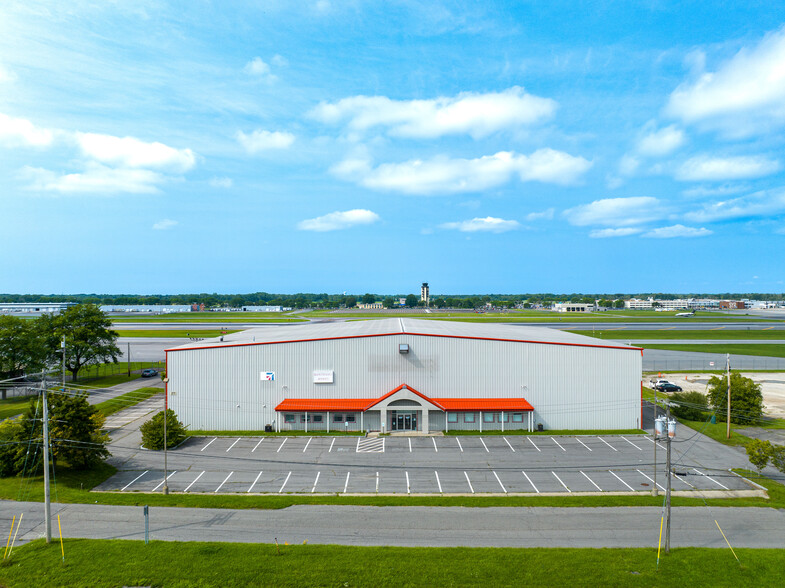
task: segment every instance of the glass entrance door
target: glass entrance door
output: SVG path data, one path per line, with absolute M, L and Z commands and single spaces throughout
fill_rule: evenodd
M 401 411 L 392 411 L 391 416 L 391 430 L 396 431 L 413 431 L 417 430 L 417 411 L 409 411 L 405 412 Z

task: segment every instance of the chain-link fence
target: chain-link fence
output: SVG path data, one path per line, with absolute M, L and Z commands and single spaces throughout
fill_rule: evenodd
M 713 355 L 704 358 L 660 357 L 648 359 L 644 353 L 643 370 L 649 372 L 682 371 L 724 371 L 726 367 L 726 357 L 722 355 Z M 785 358 L 763 357 L 735 355 L 730 355 L 731 370 L 766 370 L 785 371 Z

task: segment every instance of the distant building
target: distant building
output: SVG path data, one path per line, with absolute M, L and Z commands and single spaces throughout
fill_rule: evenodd
M 55 303 L 0 303 L 0 314 L 11 315 L 21 314 L 22 315 L 52 313 L 57 314 L 76 304 L 72 302 L 59 302 Z
M 192 306 L 188 305 L 141 305 L 100 305 L 101 312 L 116 314 L 117 313 L 139 313 L 162 314 L 188 312 L 192 311 Z
M 578 303 L 555 303 L 552 309 L 558 312 L 568 312 L 572 313 L 579 312 L 590 312 L 594 310 L 594 305 L 590 304 Z
M 360 309 L 383 309 L 384 307 L 383 303 L 381 302 L 376 302 L 372 303 L 358 303 L 357 306 Z
M 422 283 L 421 290 L 421 301 L 424 302 L 426 307 L 429 306 L 429 302 L 430 298 L 429 293 L 429 284 L 427 283 Z
M 719 302 L 719 309 L 745 309 L 746 307 L 744 301 L 727 300 L 723 300 Z
M 632 298 L 625 301 L 625 308 L 632 309 L 646 309 L 659 308 L 665 310 L 680 310 L 690 308 L 689 301 L 684 299 L 668 300 L 662 300 L 651 298 L 645 300 Z
M 280 306 L 263 305 L 265 306 L 243 306 L 241 311 L 248 312 L 282 312 L 284 307 Z

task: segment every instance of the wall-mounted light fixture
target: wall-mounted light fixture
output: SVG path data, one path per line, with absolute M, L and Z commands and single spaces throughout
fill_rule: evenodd
M 409 345 L 405 343 L 401 343 L 400 345 L 399 343 L 399 353 L 404 354 L 408 354 L 409 352 Z

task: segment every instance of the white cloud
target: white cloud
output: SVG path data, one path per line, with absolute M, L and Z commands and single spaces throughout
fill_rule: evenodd
M 0 113 L 0 143 L 9 146 L 19 146 L 17 145 L 40 147 L 47 147 L 51 145 L 54 140 L 55 132 L 51 130 L 35 126 L 33 123 L 26 119 L 13 117 Z
M 528 156 L 509 152 L 502 152 L 474 159 L 451 159 L 443 156 L 427 160 L 412 160 L 400 163 L 389 163 L 373 168 L 364 160 L 345 160 L 330 169 L 337 176 L 357 182 L 364 186 L 372 189 L 396 191 L 409 194 L 423 194 L 476 192 L 499 186 L 509 181 L 516 174 L 521 181 L 534 181 L 564 185 L 576 182 L 582 174 L 590 168 L 592 163 L 583 158 L 550 149 L 541 149 Z
M 236 137 L 238 141 L 248 153 L 253 154 L 266 151 L 286 149 L 290 147 L 295 140 L 295 136 L 289 132 L 273 131 L 274 132 L 258 129 L 247 135 L 241 131 L 237 132 Z
M 220 188 L 230 188 L 233 186 L 233 182 L 231 178 L 225 177 L 213 177 L 208 182 L 211 187 Z
M 683 195 L 692 198 L 710 196 L 722 196 L 735 194 L 749 190 L 749 186 L 745 184 L 726 184 L 715 187 L 707 186 L 699 186 L 681 191 Z
M 688 227 L 680 224 L 664 227 L 654 229 L 644 234 L 643 237 L 658 238 L 702 237 L 713 234 L 713 231 L 703 228 Z
M 520 224 L 514 220 L 506 220 L 489 216 L 484 218 L 475 218 L 471 220 L 456 222 L 451 222 L 440 225 L 440 228 L 457 230 L 463 232 L 487 232 L 500 233 L 505 232 L 519 228 Z
M 165 230 L 173 227 L 177 225 L 178 221 L 168 219 L 164 219 L 159 221 L 154 224 L 152 228 L 156 230 Z
M 12 71 L 7 68 L 0 62 L 0 83 L 7 83 L 14 82 L 17 78 L 16 74 Z
M 274 66 L 279 67 L 284 67 L 288 65 L 288 60 L 284 57 L 278 54 L 277 54 L 272 57 L 271 61 Z
M 608 238 L 623 237 L 637 234 L 643 231 L 642 229 L 629 227 L 627 228 L 609 228 L 593 230 L 589 233 L 589 238 Z
M 658 130 L 653 130 L 642 136 L 638 142 L 637 151 L 643 155 L 653 157 L 657 157 L 666 155 L 674 151 L 684 144 L 686 140 L 684 132 L 673 124 L 669 126 Z
M 719 201 L 705 204 L 701 209 L 684 214 L 685 219 L 691 222 L 711 222 L 736 219 L 766 217 L 785 213 L 785 189 L 780 189 L 776 191 L 763 191 L 747 196 L 723 201 Z
M 297 228 L 302 230 L 322 232 L 345 229 L 360 225 L 371 224 L 381 219 L 377 214 L 369 210 L 359 209 L 345 211 L 338 211 L 316 218 L 304 220 L 297 224 Z
M 265 76 L 270 74 L 270 67 L 267 63 L 257 56 L 247 63 L 244 68 L 244 72 L 250 75 L 259 76 Z
M 757 45 L 751 48 L 743 48 L 714 72 L 703 73 L 695 80 L 683 83 L 671 94 L 666 110 L 668 114 L 689 123 L 703 122 L 736 133 L 743 133 L 751 129 L 767 130 L 767 123 L 785 121 L 785 27 L 768 35 Z
M 41 168 L 26 167 L 22 169 L 22 176 L 31 181 L 30 189 L 70 194 L 71 193 L 153 193 L 158 192 L 157 184 L 164 182 L 166 178 L 157 172 L 143 169 L 112 168 L 96 163 L 88 163 L 84 172 L 59 175 L 53 171 Z
M 530 222 L 541 220 L 552 220 L 554 216 L 555 208 L 549 208 L 545 210 L 540 212 L 533 212 L 526 215 L 525 219 Z
M 191 149 L 177 149 L 158 142 L 145 142 L 133 137 L 118 137 L 109 135 L 90 133 L 76 133 L 75 137 L 84 155 L 101 163 L 130 168 L 153 168 L 178 173 L 186 172 L 196 164 L 196 157 Z
M 613 198 L 597 200 L 587 204 L 578 206 L 564 211 L 563 214 L 570 224 L 578 226 L 597 225 L 608 225 L 618 227 L 640 224 L 662 218 L 664 214 L 664 205 L 655 197 L 630 197 L 628 198 Z
M 624 155 L 621 159 L 619 163 L 619 172 L 621 175 L 628 176 L 634 175 L 640 165 L 640 160 L 637 158 L 630 155 Z
M 683 181 L 716 181 L 753 178 L 769 175 L 780 170 L 781 166 L 779 161 L 759 156 L 713 157 L 703 155 L 698 155 L 684 162 L 676 172 L 676 179 Z
M 432 138 L 452 134 L 468 134 L 476 138 L 513 127 L 535 124 L 551 117 L 557 108 L 556 101 L 528 94 L 521 87 L 514 87 L 501 92 L 480 94 L 469 92 L 462 93 L 454 97 L 441 97 L 429 100 L 395 100 L 382 96 L 356 96 L 342 99 L 334 103 L 321 103 L 309 113 L 312 117 L 324 123 L 333 124 L 346 123 L 353 132 L 361 132 L 376 127 L 387 127 L 390 135 L 405 137 Z

